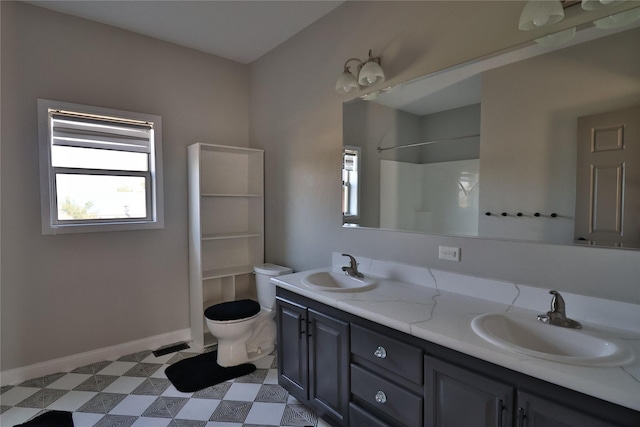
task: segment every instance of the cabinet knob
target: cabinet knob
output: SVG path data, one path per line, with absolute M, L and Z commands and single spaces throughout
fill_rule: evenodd
M 381 346 L 378 346 L 378 347 L 374 353 L 375 356 L 381 359 L 387 358 L 386 357 L 387 353 L 385 348 Z
M 382 391 L 378 391 L 375 396 L 375 398 L 376 402 L 381 403 L 385 403 L 387 399 L 386 394 Z

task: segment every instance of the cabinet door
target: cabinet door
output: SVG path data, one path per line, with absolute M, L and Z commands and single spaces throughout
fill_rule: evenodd
M 307 327 L 306 308 L 302 306 L 278 299 L 276 308 L 277 314 L 278 333 L 277 335 L 279 384 L 289 391 L 293 396 L 302 401 L 306 401 L 308 397 L 307 393 L 308 387 L 308 362 Z
M 512 387 L 431 357 L 425 356 L 425 427 L 506 427 L 510 425 L 513 415 L 513 399 L 514 393 Z
M 525 392 L 518 391 L 518 420 L 517 427 L 616 427 L 616 424 L 609 423 L 595 418 L 587 414 L 582 411 L 578 411 L 556 403 Z
M 307 314 L 309 323 L 309 399 L 314 402 L 316 408 L 323 408 L 318 411 L 323 416 L 323 412 L 341 422 L 345 419 L 348 408 L 349 392 L 348 388 L 349 370 L 349 324 L 311 309 L 309 309 Z

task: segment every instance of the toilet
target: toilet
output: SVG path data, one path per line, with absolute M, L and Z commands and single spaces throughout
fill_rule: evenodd
M 217 353 L 217 363 L 223 367 L 235 366 L 253 361 L 271 353 L 275 349 L 276 335 L 275 311 L 276 291 L 276 285 L 270 282 L 271 277 L 292 273 L 290 268 L 272 264 L 262 264 L 254 266 L 258 302 L 248 299 L 217 304 L 207 308 L 204 313 L 208 329 L 218 342 Z

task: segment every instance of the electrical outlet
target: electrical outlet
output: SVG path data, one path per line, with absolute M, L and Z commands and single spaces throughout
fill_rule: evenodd
M 439 246 L 439 259 L 459 262 L 461 257 L 461 249 L 456 247 Z

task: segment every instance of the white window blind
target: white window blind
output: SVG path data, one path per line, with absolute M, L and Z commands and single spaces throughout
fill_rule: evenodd
M 150 153 L 153 125 L 146 122 L 108 118 L 104 117 L 75 114 L 61 111 L 51 111 L 52 139 L 52 145 L 127 151 Z

